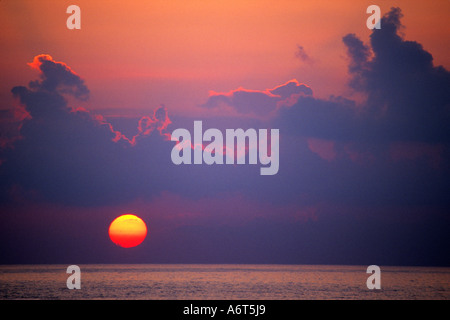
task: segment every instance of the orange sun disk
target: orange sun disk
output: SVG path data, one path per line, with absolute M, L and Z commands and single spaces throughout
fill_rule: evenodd
M 136 216 L 131 214 L 125 214 L 116 218 L 111 224 L 109 228 L 109 235 L 113 243 L 124 248 L 134 247 L 142 243 L 145 238 L 147 234 L 147 228 L 143 220 Z

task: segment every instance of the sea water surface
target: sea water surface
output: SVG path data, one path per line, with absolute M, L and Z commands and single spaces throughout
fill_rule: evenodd
M 124 299 L 210 300 L 260 300 L 343 299 L 347 300 L 354 299 L 450 299 L 450 268 L 426 267 L 405 267 L 381 266 L 381 289 L 368 290 L 366 280 L 371 275 L 366 273 L 367 266 L 287 265 L 195 265 L 173 264 L 167 265 L 147 264 L 125 265 L 127 264 L 84 265 L 80 264 L 81 274 L 81 289 L 68 289 L 66 282 L 70 274 L 66 273 L 68 265 L 0 265 L 0 299 Z

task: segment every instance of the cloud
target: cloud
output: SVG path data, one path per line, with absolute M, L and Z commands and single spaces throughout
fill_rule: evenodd
M 448 172 L 443 165 L 450 158 L 445 135 L 447 129 L 430 127 L 424 136 L 419 127 L 425 122 L 436 124 L 445 123 L 445 109 L 449 100 L 442 88 L 449 74 L 444 68 L 432 66 L 420 45 L 407 42 L 397 35 L 400 13 L 394 9 L 385 16 L 382 29 L 373 31 L 370 45 L 365 44 L 352 34 L 342 38 L 348 49 L 350 74 L 353 88 L 366 94 L 368 100 L 361 105 L 345 97 L 316 98 L 310 87 L 295 80 L 264 90 L 251 90 L 240 88 L 224 93 L 212 92 L 203 107 L 220 109 L 222 103 L 236 111 L 236 117 L 213 117 L 203 120 L 204 128 L 275 128 L 280 129 L 280 169 L 277 175 L 265 180 L 258 175 L 259 166 L 242 165 L 176 166 L 169 159 L 174 144 L 168 137 L 170 128 L 186 128 L 192 131 L 193 117 L 169 119 L 167 109 L 163 106 L 157 108 L 152 115 L 140 117 L 128 132 L 135 132 L 128 137 L 118 130 L 105 118 L 93 115 L 86 110 L 69 108 L 65 95 L 83 98 L 83 80 L 64 64 L 53 61 L 49 56 L 40 56 L 31 64 L 41 72 L 41 78 L 32 85 L 14 87 L 12 91 L 25 107 L 31 118 L 21 121 L 21 139 L 14 141 L 14 148 L 2 150 L 0 168 L 3 177 L 1 185 L 5 199 L 14 190 L 35 190 L 45 198 L 64 203 L 94 204 L 123 202 L 140 197 L 152 197 L 166 191 L 197 199 L 232 190 L 252 198 L 265 197 L 276 203 L 299 203 L 299 195 L 330 202 L 387 203 L 406 201 L 432 203 L 433 199 L 442 203 L 446 201 L 441 189 L 448 185 Z M 403 50 L 415 52 L 417 57 L 407 68 L 389 61 L 398 57 L 389 50 L 405 56 Z M 407 87 L 427 87 L 412 93 L 421 97 L 412 102 L 410 98 L 411 92 L 401 83 L 393 82 L 387 89 L 379 79 L 381 73 L 387 82 L 394 78 L 405 79 Z M 406 112 L 402 117 L 397 112 L 408 108 L 428 110 L 423 122 L 415 122 L 414 117 Z M 428 193 L 422 197 L 416 197 L 423 191 L 422 187 L 409 187 L 414 181 L 423 183 L 433 181 L 434 194 Z M 416 101 L 435 101 L 434 105 L 441 111 L 436 113 L 428 109 L 434 104 L 422 103 Z M 41 70 L 45 64 L 57 66 L 58 72 Z M 416 154 L 410 150 L 419 144 L 421 152 Z M 384 46 L 378 43 L 382 37 L 390 44 Z M 422 79 L 429 79 L 434 85 L 426 85 Z M 388 73 L 384 65 L 392 67 Z M 396 101 L 409 104 L 401 106 Z
M 381 20 L 382 29 L 374 29 L 370 37 L 370 47 L 363 44 L 355 35 L 348 35 L 343 38 L 344 43 L 347 47 L 350 59 L 349 70 L 351 77 L 350 85 L 355 89 L 366 94 L 367 98 L 366 107 L 367 116 L 373 119 L 371 127 L 375 130 L 375 125 L 380 129 L 378 133 L 380 137 L 384 136 L 391 139 L 427 141 L 432 142 L 448 142 L 450 138 L 450 83 L 450 72 L 441 66 L 433 66 L 433 56 L 428 52 L 417 42 L 404 40 L 398 31 L 403 27 L 400 20 L 402 16 L 400 8 L 393 8 Z
M 219 261 L 309 263 L 370 263 L 375 258 L 387 264 L 400 260 L 404 263 L 448 263 L 448 218 L 450 179 L 449 163 L 450 159 L 448 108 L 448 71 L 432 64 L 432 55 L 415 42 L 404 40 L 399 34 L 401 12 L 394 8 L 382 19 L 382 29 L 373 31 L 368 45 L 353 35 L 343 37 L 349 59 L 350 86 L 368 97 L 362 105 L 344 97 L 317 98 L 310 87 L 295 80 L 264 90 L 235 89 L 225 93 L 212 92 L 203 107 L 220 109 L 223 104 L 236 110 L 236 117 L 209 117 L 203 120 L 204 128 L 280 128 L 280 171 L 274 176 L 259 176 L 259 166 L 241 165 L 174 165 L 169 158 L 174 143 L 168 139 L 169 128 L 186 128 L 192 132 L 193 117 L 169 117 L 167 108 L 160 106 L 152 114 L 134 120 L 117 118 L 114 125 L 105 117 L 94 115 L 86 109 L 71 109 L 67 96 L 87 100 L 89 91 L 83 80 L 69 66 L 46 55 L 37 56 L 30 65 L 40 71 L 40 79 L 12 89 L 12 93 L 26 110 L 17 120 L 12 112 L 1 112 L 1 124 L 8 123 L 0 144 L 0 202 L 2 206 L 2 248 L 6 253 L 4 261 L 28 261 L 12 243 L 26 243 L 35 261 L 42 261 L 42 253 L 53 260 L 56 247 L 69 262 L 74 257 L 88 257 L 95 262 L 100 251 L 106 261 L 115 261 L 115 251 L 107 256 L 103 250 L 109 240 L 97 232 L 108 224 L 113 210 L 127 211 L 131 204 L 142 199 L 144 204 L 132 208 L 145 213 L 156 230 L 148 244 L 157 254 L 150 254 L 145 249 L 141 261 L 204 262 Z M 98 242 L 91 253 L 79 253 L 79 244 L 72 241 L 83 229 L 85 249 Z M 51 230 L 42 237 L 42 233 L 50 224 Z M 126 122 L 126 131 L 116 129 Z M 243 248 L 237 254 L 235 248 L 240 244 Z M 18 216 L 16 207 L 24 210 Z
M 172 121 L 169 117 L 167 108 L 163 106 L 156 108 L 153 114 L 136 120 L 133 130 L 124 130 L 135 134 L 127 136 L 113 126 L 105 117 L 91 114 L 88 110 L 81 108 L 74 109 L 70 107 L 66 96 L 77 96 L 79 81 L 72 84 L 63 77 L 73 78 L 73 74 L 68 66 L 58 79 L 59 83 L 64 83 L 64 91 L 61 85 L 48 86 L 44 85 L 16 86 L 11 91 L 25 109 L 29 117 L 20 122 L 20 139 L 16 140 L 11 148 L 0 149 L 1 201 L 6 202 L 21 199 L 49 201 L 69 205 L 81 205 L 86 206 L 123 203 L 138 198 L 151 198 L 164 191 L 168 191 L 198 198 L 227 191 L 231 188 L 242 191 L 249 188 L 255 182 L 250 177 L 259 178 L 259 167 L 237 166 L 177 166 L 172 163 L 170 155 L 175 142 L 170 141 L 170 133 L 168 127 Z M 285 90 L 296 92 L 296 87 L 276 87 L 278 100 L 289 93 Z M 223 119 L 211 120 L 204 127 L 219 127 L 224 124 Z M 191 118 L 179 121 L 181 127 L 190 128 L 193 123 Z M 236 127 L 236 122 L 231 120 L 225 127 L 230 128 Z M 245 119 L 240 122 L 247 126 L 249 121 Z M 44 64 L 34 64 L 40 68 Z M 116 125 L 121 120 L 115 119 Z
M 313 60 L 312 59 L 306 52 L 303 46 L 299 45 L 297 45 L 297 49 L 295 53 L 295 55 L 297 58 L 303 62 L 310 63 L 312 63 Z
M 417 42 L 404 40 L 398 31 L 402 26 L 400 20 L 402 16 L 400 9 L 393 8 L 381 20 L 382 29 L 374 29 L 370 37 L 370 45 L 365 44 L 353 34 L 346 35 L 343 39 L 349 58 L 349 74 L 351 78 L 349 84 L 354 89 L 365 94 L 367 100 L 361 105 L 342 97 L 333 97 L 329 99 L 317 99 L 311 96 L 301 96 L 293 103 L 279 107 L 277 123 L 298 134 L 328 139 L 341 139 L 360 142 L 393 141 L 422 141 L 434 143 L 444 142 L 448 144 L 450 137 L 450 73 L 441 66 L 434 66 L 432 55 Z
M 364 90 L 362 84 L 364 81 L 363 74 L 367 69 L 367 62 L 371 54 L 370 47 L 366 46 L 362 41 L 353 34 L 348 34 L 342 39 L 347 48 L 347 52 L 350 59 L 348 68 L 350 73 L 352 74 L 352 78 L 350 82 L 350 86 L 355 89 L 360 90 Z
M 263 91 L 257 90 L 250 90 L 241 88 L 225 93 L 218 93 L 211 90 L 208 101 L 202 106 L 206 108 L 216 108 L 223 104 L 233 107 L 237 111 L 242 114 L 266 115 L 276 110 L 279 103 L 284 100 L 289 98 L 293 95 L 312 95 L 312 91 L 310 87 L 294 79 L 272 89 L 267 89 Z
M 137 134 L 129 138 L 116 129 L 103 116 L 91 114 L 88 110 L 81 108 L 74 109 L 68 106 L 67 95 L 83 100 L 88 98 L 89 91 L 80 77 L 70 68 L 62 62 L 56 62 L 48 55 L 38 55 L 30 65 L 40 71 L 40 80 L 31 81 L 28 87 L 16 86 L 11 91 L 25 109 L 27 116 L 17 123 L 19 133 L 12 146 L 5 147 L 0 150 L 2 180 L 0 184 L 4 201 L 9 201 L 11 193 L 19 190 L 30 191 L 39 199 L 69 204 L 91 204 L 124 201 L 143 194 L 151 194 L 160 188 L 162 177 L 158 175 L 157 161 L 158 155 L 163 156 L 159 150 L 169 153 L 164 147 L 171 148 L 166 129 L 170 122 L 166 108 L 162 106 L 156 109 L 153 115 L 142 117 L 136 124 Z M 139 142 L 149 148 L 144 152 L 135 145 Z M 149 188 L 144 179 L 150 179 L 154 182 Z M 149 151 L 153 156 L 150 160 L 146 155 Z
M 89 91 L 84 82 L 74 71 L 63 62 L 56 62 L 50 55 L 42 54 L 34 57 L 33 62 L 28 64 L 31 67 L 39 70 L 41 74 L 40 73 L 41 80 L 31 81 L 29 87 L 32 89 L 50 91 L 56 91 L 60 93 L 68 93 L 73 95 L 77 98 L 83 100 L 87 100 L 89 96 Z
M 284 84 L 275 87 L 275 88 L 267 90 L 270 92 L 270 93 L 280 97 L 281 100 L 285 100 L 293 95 L 302 95 L 300 94 L 308 95 L 312 95 L 313 93 L 312 89 L 308 86 L 306 84 L 300 83 L 295 79 L 289 81 Z
M 334 97 L 328 100 L 316 98 L 311 96 L 301 96 L 296 98 L 295 102 L 291 105 L 283 105 L 277 110 L 277 114 L 273 121 L 274 125 L 284 129 L 284 131 L 290 134 L 314 137 L 324 139 L 342 140 L 359 139 L 358 131 L 363 133 L 362 123 L 359 122 L 355 107 L 355 102 L 341 97 Z
M 449 73 L 444 67 L 432 65 L 432 55 L 416 42 L 404 40 L 399 34 L 401 11 L 394 8 L 383 17 L 381 30 L 375 29 L 371 35 L 369 44 L 365 44 L 354 35 L 346 35 L 343 39 L 349 58 L 350 87 L 365 94 L 366 100 L 360 103 L 344 97 L 317 98 L 310 94 L 295 94 L 290 87 L 297 88 L 288 82 L 277 89 L 257 91 L 261 94 L 279 95 L 279 100 L 272 107 L 269 120 L 263 124 L 280 129 L 280 172 L 275 178 L 278 185 L 289 186 L 277 190 L 266 185 L 252 188 L 261 194 L 270 193 L 273 198 L 289 201 L 301 194 L 335 203 L 390 205 L 397 203 L 413 205 L 449 205 L 445 190 L 449 188 L 449 170 L 441 164 L 450 161 L 450 119 Z M 253 110 L 257 110 L 258 98 L 245 103 Z M 241 88 L 219 96 L 230 99 L 236 91 L 246 92 Z M 287 90 L 285 95 L 280 90 Z

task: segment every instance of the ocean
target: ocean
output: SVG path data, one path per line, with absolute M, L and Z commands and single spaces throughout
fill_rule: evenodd
M 68 265 L 0 265 L 0 299 L 5 300 L 29 299 L 44 300 L 96 300 L 100 299 L 117 300 L 300 300 L 371 300 L 375 299 L 390 300 L 410 300 L 415 299 L 446 300 L 450 299 L 450 268 L 432 267 L 405 267 L 381 266 L 381 289 L 368 289 L 366 283 L 370 274 L 366 273 L 367 266 L 305 265 L 241 265 L 223 264 L 219 265 L 167 264 L 138 264 L 134 265 L 118 264 L 80 264 L 81 289 L 68 289 L 66 283 L 70 274 L 66 273 Z

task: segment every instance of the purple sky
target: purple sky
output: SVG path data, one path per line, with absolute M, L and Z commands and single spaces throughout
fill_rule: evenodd
M 313 85 L 293 79 L 278 82 L 268 89 L 252 89 L 238 86 L 223 91 L 210 88 L 211 92 L 198 107 L 206 113 L 172 112 L 169 104 L 150 106 L 142 116 L 113 116 L 99 113 L 84 107 L 94 93 L 89 87 L 89 79 L 76 72 L 77 67 L 46 51 L 31 56 L 28 61 L 35 72 L 27 83 L 18 83 L 9 89 L 16 102 L 15 108 L 1 110 L 2 135 L 0 142 L 0 215 L 1 263 L 267 263 L 397 265 L 448 265 L 450 191 L 450 72 L 434 63 L 432 54 L 419 43 L 404 38 L 401 9 L 385 11 L 380 30 L 374 30 L 365 42 L 352 32 L 340 36 L 347 62 L 348 89 L 355 95 L 316 96 Z M 202 120 L 204 129 L 280 129 L 279 172 L 275 175 L 265 176 L 259 175 L 260 165 L 173 165 L 170 155 L 175 143 L 167 138 L 176 128 L 185 128 L 192 132 L 194 120 Z M 108 239 L 107 229 L 113 218 L 125 213 L 132 213 L 142 218 L 148 226 L 148 237 L 139 247 L 128 249 L 118 248 Z M 291 53 L 314 66 L 315 57 L 299 45 Z

